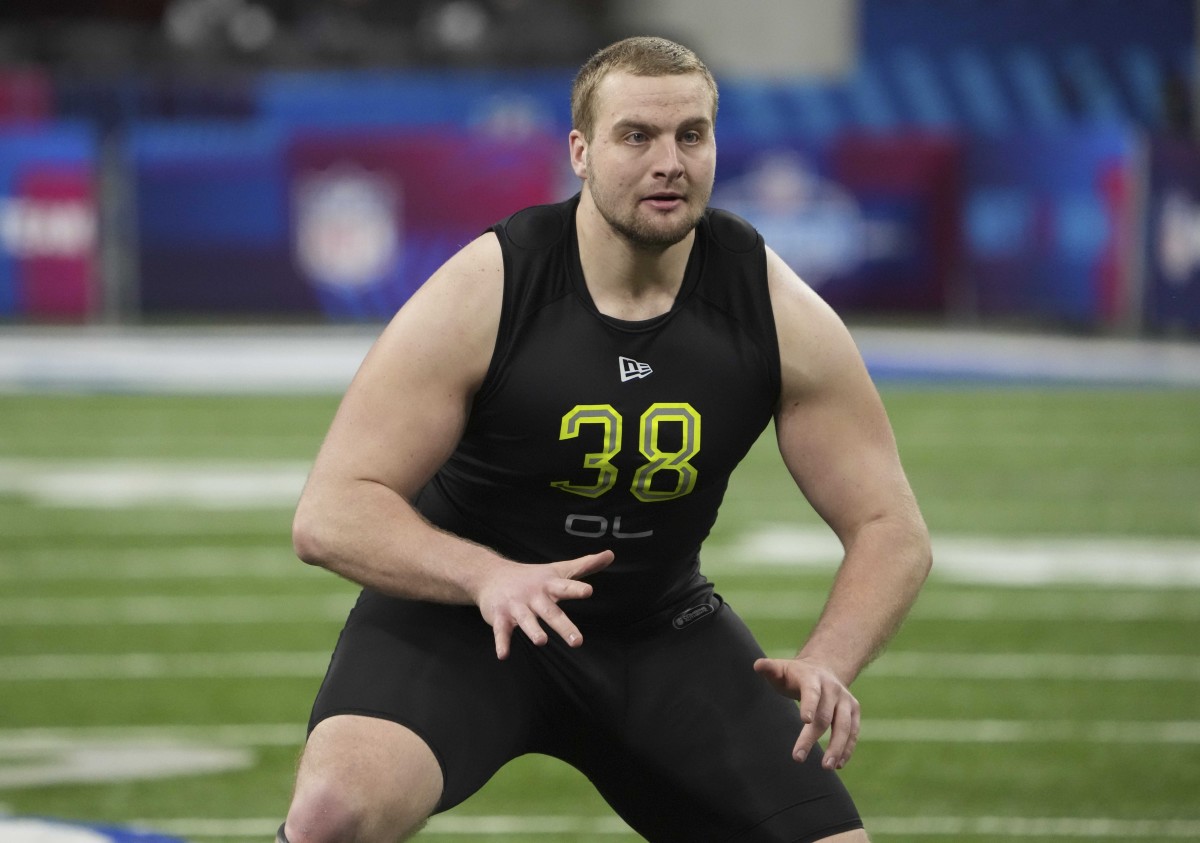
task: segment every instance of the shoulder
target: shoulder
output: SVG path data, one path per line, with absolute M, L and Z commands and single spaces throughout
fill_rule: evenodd
M 444 263 L 403 305 L 383 332 L 377 345 L 377 351 L 391 360 L 394 367 L 419 366 L 443 379 L 447 386 L 456 384 L 470 392 L 481 382 L 490 360 L 501 313 L 503 293 L 503 262 L 499 242 L 490 231 L 470 242 Z
M 862 368 L 862 361 L 856 346 L 841 317 L 768 246 L 766 250 L 768 284 L 778 337 L 782 375 L 782 395 L 792 398 L 831 386 L 852 371 L 856 372 Z
M 742 254 L 751 252 L 763 245 L 763 239 L 754 226 L 741 217 L 731 212 L 716 208 L 711 208 L 704 214 L 709 235 L 714 242 L 726 250 L 735 253 Z
M 578 196 L 564 202 L 527 207 L 499 222 L 491 229 L 503 244 L 526 250 L 537 251 L 549 248 L 560 241 L 568 234 Z
M 491 232 L 486 232 L 463 247 L 436 270 L 430 278 L 414 293 L 409 303 L 428 307 L 446 300 L 455 304 L 454 311 L 458 313 L 469 312 L 471 305 L 471 297 L 481 296 L 485 301 L 493 297 L 498 305 L 503 279 L 503 257 L 497 236 Z

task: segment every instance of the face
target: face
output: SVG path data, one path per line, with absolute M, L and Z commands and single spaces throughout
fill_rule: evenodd
M 683 240 L 693 229 L 706 208 L 712 192 L 716 153 L 713 120 L 713 96 L 699 74 L 647 77 L 618 72 L 604 77 L 596 91 L 594 135 L 590 142 L 577 131 L 571 133 L 572 162 L 576 173 L 582 178 L 598 211 L 611 228 L 635 246 L 665 248 Z

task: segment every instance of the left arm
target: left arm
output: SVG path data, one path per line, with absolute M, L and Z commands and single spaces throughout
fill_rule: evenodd
M 799 700 L 805 724 L 793 753 L 802 761 L 822 734 L 831 729 L 824 764 L 830 768 L 843 767 L 853 751 L 859 728 L 859 705 L 847 687 L 894 634 L 916 598 L 932 563 L 928 532 L 900 462 L 894 437 L 884 407 L 848 331 L 831 309 L 768 248 L 768 275 L 778 331 L 783 385 L 775 423 L 781 455 L 801 491 L 842 542 L 844 556 L 821 617 L 794 659 L 761 659 L 754 665 L 780 692 Z

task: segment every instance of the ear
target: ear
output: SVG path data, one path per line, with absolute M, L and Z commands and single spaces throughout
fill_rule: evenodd
M 586 179 L 587 165 L 588 143 L 581 132 L 577 130 L 571 130 L 569 137 L 569 145 L 571 164 L 573 170 L 580 179 Z

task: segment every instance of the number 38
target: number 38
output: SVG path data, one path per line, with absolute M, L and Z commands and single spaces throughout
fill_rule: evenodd
M 697 471 L 690 461 L 700 451 L 701 431 L 701 416 L 689 403 L 654 403 L 640 416 L 638 433 L 639 451 L 647 461 L 636 470 L 630 487 L 633 495 L 641 502 L 654 502 L 675 499 L 689 494 L 696 487 Z M 551 485 L 564 491 L 595 499 L 614 488 L 618 481 L 618 469 L 611 463 L 621 449 L 623 437 L 623 418 L 610 404 L 578 405 L 562 417 L 559 439 L 566 440 L 578 437 L 584 425 L 600 426 L 603 450 L 584 454 L 583 468 L 597 471 L 596 482 L 590 485 L 577 484 L 567 480 L 554 481 Z M 665 451 L 660 445 L 661 431 L 663 424 L 677 424 L 682 426 L 678 449 Z

